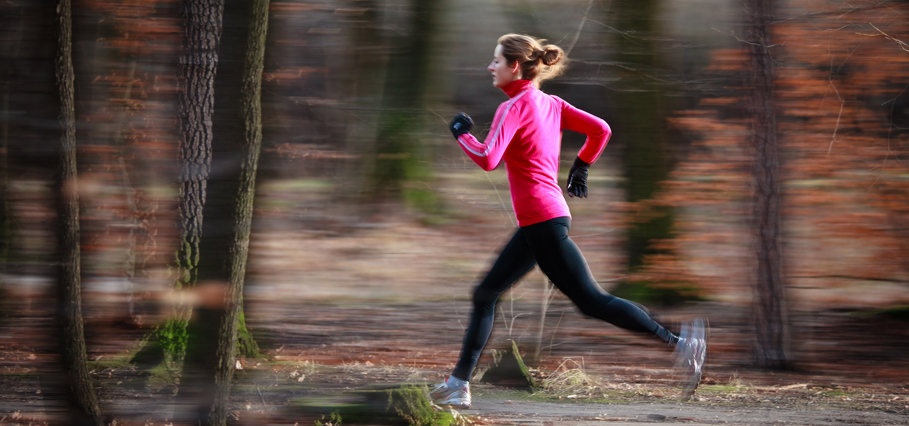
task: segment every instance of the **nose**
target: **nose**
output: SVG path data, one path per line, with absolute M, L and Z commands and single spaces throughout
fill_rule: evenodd
M 495 71 L 494 70 L 492 61 L 488 66 L 487 69 L 491 72 Z

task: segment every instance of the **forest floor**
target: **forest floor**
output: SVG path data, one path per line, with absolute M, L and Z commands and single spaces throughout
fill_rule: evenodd
M 537 360 L 528 360 L 534 374 L 544 385 L 542 390 L 530 392 L 477 381 L 473 386 L 473 407 L 458 411 L 466 424 L 577 425 L 598 423 L 733 424 L 904 424 L 909 422 L 909 372 L 905 355 L 907 338 L 904 324 L 881 318 L 859 318 L 834 312 L 814 331 L 832 339 L 830 351 L 816 350 L 809 359 L 802 349 L 799 369 L 780 373 L 747 368 L 732 348 L 742 316 L 733 310 L 703 305 L 667 313 L 683 317 L 701 309 L 712 311 L 711 350 L 703 383 L 693 398 L 683 402 L 673 381 L 671 351 L 659 344 L 609 329 L 592 330 L 597 323 L 576 315 L 563 315 L 558 334 L 560 341 Z M 444 320 L 452 310 L 451 303 L 394 304 L 370 307 L 349 302 L 343 305 L 319 304 L 300 309 L 296 303 L 272 304 L 269 315 L 282 316 L 284 321 L 258 329 L 265 358 L 241 360 L 235 379 L 232 397 L 232 416 L 237 424 L 262 425 L 266 424 L 307 425 L 328 421 L 324 411 L 308 410 L 305 406 L 346 404 L 360 391 L 403 382 L 429 385 L 440 380 L 452 367 L 458 345 L 433 343 L 441 336 L 455 341 L 457 333 L 445 334 L 453 326 Z M 128 349 L 111 352 L 90 351 L 92 373 L 105 413 L 117 419 L 117 424 L 156 425 L 178 424 L 183 400 L 174 396 L 179 382 L 160 369 L 150 374 L 128 363 Z M 41 359 L 12 337 L 16 334 L 7 322 L 0 339 L 0 424 L 48 424 L 60 406 L 41 395 L 38 374 Z M 100 337 L 97 323 L 88 328 L 90 342 Z M 509 336 L 498 335 L 489 346 L 501 348 Z
M 476 380 L 472 383 L 473 407 L 459 411 L 465 424 L 576 425 L 599 423 L 624 424 L 909 424 L 909 328 L 905 319 L 873 314 L 847 296 L 838 304 L 813 299 L 791 306 L 793 368 L 787 371 L 751 369 L 752 328 L 746 303 L 722 294 L 673 306 L 649 306 L 659 320 L 675 331 L 681 322 L 697 316 L 708 317 L 711 325 L 705 378 L 692 400 L 682 401 L 672 373 L 673 351 L 664 344 L 581 316 L 570 302 L 558 294 L 543 312 L 541 275 L 533 273 L 501 300 L 493 334 L 480 365 L 489 365 L 492 353 L 517 341 L 530 368 L 544 388 L 533 393 Z M 470 306 L 469 291 L 511 226 L 477 224 L 452 230 L 404 223 L 342 232 L 329 224 L 266 229 L 254 241 L 245 298 L 247 321 L 263 351 L 263 358 L 241 359 L 234 379 L 231 414 L 236 424 L 312 425 L 332 421 L 322 413 L 305 407 L 349 404 L 359 391 L 403 383 L 433 385 L 449 374 L 455 362 Z M 187 403 L 178 394 L 178 373 L 161 367 L 148 371 L 128 361 L 155 321 L 125 321 L 125 295 L 111 293 L 95 282 L 86 282 L 83 307 L 91 372 L 105 413 L 122 425 L 176 425 Z M 46 424 L 58 415 L 61 402 L 41 394 L 42 367 L 54 364 L 36 348 L 47 341 L 49 320 L 41 312 L 49 307 L 27 289 L 41 287 L 21 277 L 6 277 L 0 320 L 0 424 Z M 585 222 L 574 237 L 587 256 L 595 276 L 604 277 L 615 267 L 604 247 L 612 247 L 607 223 Z M 877 296 L 898 301 L 894 293 Z

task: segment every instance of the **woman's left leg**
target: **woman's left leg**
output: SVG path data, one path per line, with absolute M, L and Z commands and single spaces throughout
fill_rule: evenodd
M 604 291 L 595 280 L 581 251 L 569 237 L 570 219 L 565 216 L 522 228 L 535 258 L 541 269 L 557 287 L 576 304 L 583 314 L 599 319 L 628 330 L 652 334 L 673 345 L 678 342 L 678 337 L 658 323 L 641 307 L 626 300 L 614 296 Z
M 473 308 L 469 324 L 464 337 L 460 357 L 450 377 L 430 391 L 430 396 L 436 404 L 465 408 L 469 408 L 471 403 L 469 380 L 490 335 L 495 318 L 495 307 L 499 296 L 533 268 L 536 263 L 528 245 L 522 234 L 522 229 L 518 228 L 512 237 L 500 252 L 498 257 L 484 279 L 475 289 L 473 295 Z
M 532 253 L 522 233 L 522 229 L 518 228 L 509 241 L 502 249 L 493 265 L 479 285 L 474 289 L 472 302 L 473 306 L 469 323 L 463 341 L 461 353 L 452 375 L 457 378 L 468 382 L 491 333 L 495 319 L 495 308 L 499 297 L 515 283 L 535 267 L 536 263 Z

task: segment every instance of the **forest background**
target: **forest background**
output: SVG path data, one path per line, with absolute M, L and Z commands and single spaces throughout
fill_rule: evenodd
M 482 136 L 504 94 L 492 86 L 486 66 L 499 36 L 512 31 L 545 38 L 568 51 L 569 71 L 542 89 L 606 120 L 615 134 L 591 172 L 589 199 L 570 199 L 574 237 L 604 289 L 646 305 L 673 327 L 694 315 L 712 318 L 711 367 L 718 381 L 750 371 L 811 371 L 837 381 L 907 382 L 906 323 L 909 294 L 909 174 L 905 157 L 909 126 L 909 9 L 904 2 L 660 0 L 264 1 L 10 0 L 0 6 L 0 231 L 2 235 L 0 375 L 34 377 L 58 364 L 57 339 L 71 331 L 63 317 L 85 323 L 84 359 L 66 365 L 133 354 L 167 330 L 183 330 L 173 320 L 203 314 L 206 298 L 228 294 L 228 321 L 249 329 L 263 354 L 322 365 L 358 363 L 419 366 L 444 376 L 457 356 L 472 287 L 515 226 L 504 167 L 486 173 L 471 163 L 449 135 L 446 122 L 460 110 L 472 115 Z M 665 363 L 666 352 L 625 332 L 586 320 L 535 271 L 504 299 L 492 345 L 519 340 L 541 368 L 557 368 L 567 357 L 586 356 L 588 371 L 603 374 L 617 367 L 645 368 Z M 248 257 L 237 271 L 219 266 L 236 253 L 226 250 L 240 221 L 250 226 Z M 66 114 L 63 33 L 66 9 L 71 10 L 71 117 Z M 583 141 L 583 135 L 565 133 L 560 184 Z M 188 11 L 215 18 L 223 31 L 200 25 L 201 38 L 192 41 Z M 234 217 L 239 179 L 245 179 L 250 217 Z M 249 65 L 252 34 L 261 35 L 259 75 Z M 267 29 L 255 26 L 255 7 L 265 11 Z M 187 289 L 213 281 L 216 295 Z M 194 73 L 192 65 L 206 65 L 210 74 Z M 81 308 L 57 310 L 63 299 Z M 191 82 L 208 78 L 195 92 Z

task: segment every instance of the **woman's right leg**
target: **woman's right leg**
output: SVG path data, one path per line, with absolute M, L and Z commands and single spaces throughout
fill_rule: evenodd
M 468 382 L 484 347 L 491 333 L 495 317 L 495 306 L 499 296 L 503 293 L 522 277 L 532 270 L 536 264 L 535 259 L 521 229 L 518 228 L 510 240 L 501 251 L 497 259 L 484 279 L 475 289 L 473 295 L 473 307 L 468 328 L 465 335 L 459 360 L 452 374 L 456 378 Z

